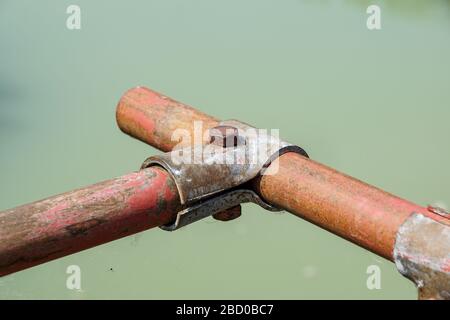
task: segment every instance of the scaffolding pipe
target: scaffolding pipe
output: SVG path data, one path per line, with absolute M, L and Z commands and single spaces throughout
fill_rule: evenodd
M 148 229 L 169 223 L 176 216 L 176 212 L 180 209 L 180 202 L 175 184 L 167 172 L 156 167 L 152 167 L 93 185 L 12 209 L 0 212 L 0 276 L 2 276 L 99 245 Z

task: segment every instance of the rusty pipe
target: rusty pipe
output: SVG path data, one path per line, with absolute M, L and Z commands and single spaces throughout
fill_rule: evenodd
M 412 213 L 416 212 L 448 224 L 448 220 L 430 212 L 425 208 L 391 194 L 297 154 L 287 153 L 279 158 L 279 171 L 274 175 L 265 175 L 255 183 L 255 188 L 265 200 L 365 248 L 389 260 L 394 260 L 393 253 L 397 233 L 400 227 Z M 174 129 L 183 128 L 194 134 L 194 121 L 201 121 L 203 131 L 207 130 L 217 125 L 219 120 L 191 107 L 144 87 L 137 87 L 126 92 L 119 101 L 116 112 L 117 123 L 121 130 L 131 136 L 164 151 L 169 151 L 180 142 L 172 139 Z
M 173 220 L 180 208 L 180 202 L 177 190 L 174 182 L 167 172 L 156 167 L 152 167 L 97 184 L 8 210 L 0 212 L 0 276 L 2 276 L 114 240 L 148 229 L 168 223 Z

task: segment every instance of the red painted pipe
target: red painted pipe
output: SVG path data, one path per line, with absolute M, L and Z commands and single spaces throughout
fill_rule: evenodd
M 114 240 L 151 228 L 165 224 L 173 220 L 180 208 L 180 202 L 175 184 L 171 177 L 163 170 L 156 167 L 152 167 L 138 172 L 129 174 L 84 188 L 12 209 L 0 212 L 0 276 L 5 275 Z

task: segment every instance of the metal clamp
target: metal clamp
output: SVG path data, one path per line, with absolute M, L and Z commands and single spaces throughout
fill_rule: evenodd
M 419 290 L 419 299 L 450 299 L 450 230 L 446 224 L 437 221 L 420 213 L 413 213 L 401 226 L 397 235 L 394 251 L 394 260 L 399 272 L 414 282 Z
M 272 174 L 271 170 L 266 171 L 270 164 L 281 155 L 287 152 L 294 152 L 303 156 L 308 157 L 307 153 L 301 148 L 281 140 L 276 136 L 264 130 L 259 130 L 247 124 L 234 120 L 220 122 L 220 125 L 210 130 L 210 143 L 205 145 L 196 145 L 188 147 L 179 148 L 164 154 L 150 157 L 144 161 L 141 169 L 156 165 L 162 167 L 169 172 L 176 184 L 180 196 L 181 204 L 186 208 L 179 212 L 174 222 L 161 228 L 165 230 L 172 231 L 214 214 L 246 202 L 253 202 L 271 211 L 282 211 L 265 202 L 253 191 L 246 187 L 247 183 L 258 176 L 266 174 Z

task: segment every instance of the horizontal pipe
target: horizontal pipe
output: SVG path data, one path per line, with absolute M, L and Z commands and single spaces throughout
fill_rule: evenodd
M 280 168 L 276 174 L 264 176 L 256 182 L 255 188 L 265 200 L 363 247 L 383 257 L 392 260 L 396 234 L 400 225 L 415 211 L 436 218 L 436 215 L 432 215 L 424 208 L 383 191 L 297 154 L 289 153 L 279 158 Z M 204 131 L 218 125 L 218 120 L 184 104 L 144 87 L 137 87 L 126 92 L 118 103 L 116 115 L 118 125 L 122 131 L 163 151 L 169 151 L 179 142 L 171 139 L 174 129 L 182 128 L 194 133 L 194 121 L 202 121 Z
M 0 212 L 0 277 L 5 275 L 83 250 L 145 230 L 168 223 L 173 220 L 180 208 L 180 202 L 175 184 L 167 172 L 157 167 L 152 167 L 97 184 L 8 210 Z

